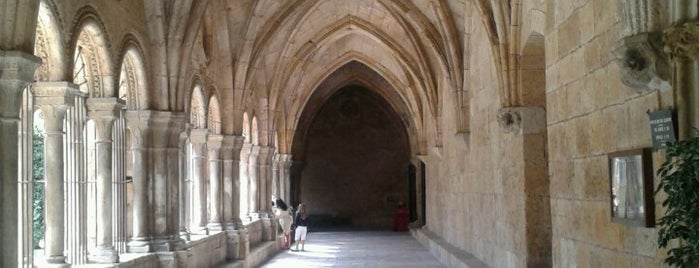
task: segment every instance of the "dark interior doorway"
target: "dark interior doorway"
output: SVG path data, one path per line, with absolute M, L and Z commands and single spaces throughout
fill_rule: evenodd
M 313 226 L 317 228 L 332 227 L 391 229 L 393 213 L 399 202 L 408 202 L 410 183 L 406 179 L 409 175 L 405 165 L 409 165 L 410 154 L 409 143 L 405 127 L 400 117 L 388 102 L 374 91 L 358 86 L 348 86 L 339 89 L 327 98 L 315 112 L 305 111 L 301 118 L 310 121 L 306 129 L 297 129 L 297 135 L 302 134 L 302 140 L 295 139 L 293 153 L 302 156 L 292 177 L 295 203 L 302 202 L 307 204 L 313 221 Z

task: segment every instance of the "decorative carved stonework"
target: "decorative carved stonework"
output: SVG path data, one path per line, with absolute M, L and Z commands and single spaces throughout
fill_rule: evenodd
M 504 129 L 506 133 L 519 134 L 523 135 L 545 133 L 546 129 L 546 113 L 543 107 L 535 106 L 526 106 L 524 107 L 515 107 L 503 108 L 498 111 L 497 120 L 499 125 Z
M 514 133 L 518 132 L 521 127 L 521 116 L 517 111 L 509 109 L 503 109 L 498 112 L 497 117 L 497 121 L 500 126 L 504 129 L 506 133 Z
M 663 51 L 668 54 L 671 59 L 686 60 L 695 60 L 699 54 L 699 25 L 695 22 L 688 22 L 678 26 L 666 29 L 663 33 Z
M 617 42 L 612 49 L 612 53 L 616 56 L 620 69 L 620 78 L 623 83 L 638 92 L 653 90 L 657 89 L 666 90 L 670 89 L 671 87 L 668 81 L 670 77 L 670 68 L 667 60 L 661 50 L 661 35 L 654 32 L 652 33 L 644 33 L 624 38 Z

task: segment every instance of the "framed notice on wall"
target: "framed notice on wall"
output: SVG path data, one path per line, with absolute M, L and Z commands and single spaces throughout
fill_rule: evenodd
M 652 180 L 653 176 L 652 165 L 651 152 L 650 148 L 639 149 L 616 152 L 608 155 L 610 185 L 610 198 L 611 218 L 613 222 L 636 226 L 649 227 L 654 227 L 654 221 L 653 185 Z

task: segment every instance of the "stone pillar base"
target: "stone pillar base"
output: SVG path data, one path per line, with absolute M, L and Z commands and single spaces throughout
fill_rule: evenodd
M 220 223 L 214 222 L 215 223 L 211 223 L 207 224 L 207 228 L 211 231 L 219 232 L 224 230 L 224 226 Z
M 237 259 L 239 260 L 246 259 L 248 256 L 250 252 L 250 248 L 249 233 L 247 229 L 240 229 L 242 230 L 238 230 L 239 242 L 238 248 L 239 247 Z
M 158 252 L 157 254 L 160 266 L 161 267 L 186 267 L 186 263 L 187 253 L 185 252 Z
M 49 256 L 45 258 L 45 263 L 41 265 L 43 266 L 41 267 L 50 267 L 54 268 L 61 267 L 70 267 L 70 265 L 66 263 L 66 257 L 64 256 Z
M 118 263 L 119 261 L 119 257 L 118 253 L 114 248 L 114 247 L 109 246 L 111 247 L 98 247 L 93 254 L 91 254 L 88 258 L 91 263 Z
M 227 246 L 226 259 L 229 260 L 234 260 L 241 259 L 240 257 L 239 259 L 240 247 L 240 241 L 239 230 L 228 230 L 227 232 L 226 230 L 227 238 L 227 242 L 226 240 Z
M 274 229 L 274 225 L 272 219 L 268 218 L 263 218 L 261 219 L 262 223 L 263 241 L 274 241 L 276 238 L 276 233 Z
M 191 237 L 189 232 L 185 229 L 181 229 L 179 232 L 179 234 L 180 238 L 186 241 L 191 241 Z
M 128 242 L 127 247 L 127 251 L 130 253 L 148 253 L 153 251 L 152 246 L 149 240 L 147 240 L 144 238 L 134 238 L 132 241 Z
M 191 230 L 191 232 L 189 233 L 196 235 L 209 235 L 209 229 L 206 227 L 196 227 L 195 229 Z
M 164 237 L 160 238 L 156 238 L 152 241 L 151 246 L 154 252 L 165 252 L 174 251 L 176 242 L 174 238 L 170 237 Z

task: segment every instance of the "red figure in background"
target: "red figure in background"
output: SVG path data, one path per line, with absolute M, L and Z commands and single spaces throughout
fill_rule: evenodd
M 408 231 L 408 221 L 409 223 L 408 216 L 409 216 L 407 208 L 404 202 L 400 201 L 399 201 L 396 209 L 394 213 L 393 222 L 393 231 L 397 232 Z

